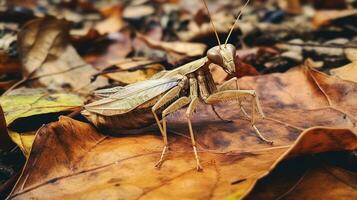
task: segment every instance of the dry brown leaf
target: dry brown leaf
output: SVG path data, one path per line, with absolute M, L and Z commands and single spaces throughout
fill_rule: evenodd
M 18 76 L 14 76 L 17 78 L 9 78 L 4 75 L 16 75 L 21 74 L 21 64 L 17 59 L 9 57 L 6 53 L 2 53 L 1 51 L 0 56 L 0 74 L 3 75 L 0 81 L 0 89 L 5 90 L 9 89 L 9 88 L 17 82 L 19 81 L 17 77 Z
M 236 70 L 235 77 L 240 78 L 246 76 L 252 76 L 259 75 L 259 72 L 252 66 L 243 62 L 240 58 L 239 56 L 236 56 L 234 61 L 235 61 Z M 225 81 L 233 77 L 231 76 L 229 76 L 220 66 L 213 64 L 211 64 L 210 68 L 212 75 L 214 79 L 217 84 L 221 84 Z
M 146 44 L 152 48 L 162 50 L 167 52 L 170 53 L 170 52 L 187 56 L 189 57 L 202 56 L 207 48 L 207 45 L 201 43 L 197 43 L 179 42 L 178 41 L 174 42 L 157 41 L 145 36 L 141 34 L 137 34 L 138 38 L 139 38 L 145 42 Z
M 109 16 L 105 19 L 106 20 L 99 22 L 100 23 L 96 24 L 95 29 L 96 30 L 101 34 L 113 33 L 118 31 L 123 27 L 124 23 L 122 13 L 123 12 L 122 9 L 124 9 L 120 6 L 114 6 L 101 11 L 105 14 Z
M 285 146 L 279 146 L 275 148 L 248 148 L 239 151 L 225 152 L 200 152 L 205 168 L 204 172 L 200 173 L 195 170 L 188 138 L 176 137 L 170 157 L 161 170 L 157 170 L 152 165 L 159 157 L 161 145 L 161 137 L 148 135 L 142 136 L 131 136 L 116 138 L 109 138 L 97 133 L 95 129 L 86 124 L 67 118 L 61 118 L 59 123 L 54 123 L 39 131 L 30 159 L 12 195 L 13 199 L 39 198 L 44 199 L 97 199 L 104 196 L 108 199 L 115 199 L 119 197 L 125 199 L 161 199 L 165 198 L 184 199 L 206 199 L 210 197 L 214 199 L 221 199 L 229 196 L 239 198 L 247 194 L 254 185 L 256 181 L 270 171 L 282 159 L 303 154 L 313 154 L 326 151 L 351 150 L 356 149 L 356 135 L 347 130 L 319 128 L 306 131 L 298 140 L 294 147 L 290 149 Z M 211 142 L 223 146 L 218 140 L 210 141 L 206 137 L 206 142 Z M 57 156 L 52 156 L 55 151 Z
M 0 53 L 0 74 L 14 73 L 18 73 L 21 72 L 21 65 L 19 61 L 13 58 L 8 57 L 6 54 Z
M 292 158 L 282 162 L 267 176 L 260 180 L 250 195 L 245 199 L 263 199 L 267 200 L 280 199 L 296 200 L 305 199 L 356 199 L 357 197 L 356 187 L 357 181 L 357 175 L 355 172 L 354 157 L 353 153 L 347 152 L 330 152 L 313 155 L 310 155 Z
M 61 90 L 68 87 L 73 90 L 89 91 L 107 83 L 103 78 L 97 80 L 95 84 L 90 84 L 90 79 L 93 74 L 97 73 L 97 70 L 83 61 L 74 48 L 69 42 L 69 23 L 63 20 L 58 20 L 48 16 L 47 18 L 37 19 L 31 21 L 26 24 L 20 32 L 18 36 L 18 42 L 20 57 L 22 62 L 24 75 L 26 79 L 35 80 L 37 84 L 43 85 L 50 89 Z
M 155 64 L 153 60 L 145 59 L 139 59 L 141 58 L 135 59 L 124 59 L 120 62 L 119 60 L 112 64 L 114 64 L 117 68 L 118 66 L 118 70 L 128 70 L 130 71 L 126 71 L 116 72 L 105 74 L 109 78 L 125 85 L 127 84 L 131 84 L 139 81 L 143 81 L 148 79 L 160 71 L 164 70 L 164 67 L 160 64 L 156 63 Z M 139 66 L 144 66 L 140 69 L 136 70 L 130 70 L 131 69 L 137 68 Z
M 274 146 L 270 146 L 257 138 L 248 121 L 242 120 L 236 103 L 225 103 L 219 106 L 218 110 L 224 117 L 233 119 L 234 123 L 227 123 L 217 120 L 211 110 L 201 105 L 193 122 L 199 147 L 199 152 L 204 168 L 203 172 L 197 172 L 191 146 L 185 118 L 172 117 L 168 124 L 171 150 L 167 159 L 160 170 L 154 169 L 154 164 L 159 158 L 163 143 L 158 130 L 148 130 L 137 135 L 124 135 L 120 137 L 112 137 L 99 133 L 90 125 L 64 117 L 58 122 L 50 124 L 39 130 L 29 159 L 10 197 L 12 199 L 27 199 L 31 198 L 52 199 L 118 199 L 222 199 L 228 197 L 234 199 L 245 197 L 251 191 L 257 180 L 269 173 L 282 159 L 308 154 L 314 154 L 327 151 L 356 150 L 357 146 L 356 128 L 357 104 L 357 84 L 336 79 L 308 68 L 300 68 L 284 74 L 276 74 L 254 77 L 246 77 L 239 80 L 242 88 L 257 89 L 267 116 L 266 120 L 259 120 L 257 125 L 265 136 L 275 141 Z M 180 111 L 178 117 L 184 112 Z
M 213 31 L 210 23 L 205 23 L 201 25 L 199 25 L 195 22 L 193 21 L 192 20 L 188 26 L 188 30 L 178 32 L 177 34 L 180 39 L 180 40 L 185 41 L 199 41 L 199 40 L 208 36 L 212 36 L 213 39 L 214 37 L 214 31 Z M 221 41 L 225 41 L 225 38 L 221 37 L 222 36 L 226 37 L 227 32 L 229 31 L 232 25 L 232 21 L 234 21 L 234 16 L 231 14 L 226 14 L 221 12 L 219 13 L 212 15 L 212 19 L 215 23 L 215 25 Z M 234 29 L 234 31 L 238 30 L 239 28 L 237 25 Z
M 236 72 L 236 77 L 240 78 L 246 76 L 254 76 L 259 75 L 259 72 L 254 67 L 249 64 L 243 62 L 239 57 L 240 56 L 236 56 L 235 60 Z
M 345 54 L 348 60 L 353 61 L 351 62 L 357 61 L 357 48 L 349 48 L 345 49 Z
M 111 33 L 108 37 L 112 40 L 111 42 L 104 51 L 100 52 L 95 52 L 94 54 L 86 55 L 84 58 L 85 60 L 93 65 L 97 68 L 102 70 L 104 68 L 112 64 L 113 61 L 124 58 L 133 51 L 132 45 L 132 41 L 130 36 L 131 32 L 128 30 L 122 30 L 121 32 L 115 33 Z
M 346 65 L 339 68 L 334 69 L 330 70 L 330 74 L 341 79 L 355 82 L 356 84 L 357 82 L 357 61 L 355 61 L 351 63 Z
M 138 5 L 136 6 L 129 6 L 124 9 L 123 16 L 126 19 L 137 20 L 142 18 L 147 17 L 153 14 L 154 14 L 155 10 L 152 6 L 146 5 Z
M 357 9 L 349 9 L 347 10 L 328 10 L 318 11 L 315 15 L 312 22 L 314 26 L 319 27 L 329 24 L 332 21 L 337 19 L 354 15 L 357 15 Z
M 278 2 L 280 7 L 282 7 L 287 13 L 294 14 L 301 14 L 302 12 L 302 8 L 300 0 L 279 0 Z

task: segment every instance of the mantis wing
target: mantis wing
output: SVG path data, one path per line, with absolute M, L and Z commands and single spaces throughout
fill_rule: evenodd
M 90 112 L 106 116 L 110 116 L 123 114 L 129 112 L 134 109 L 146 102 L 162 94 L 172 88 L 178 85 L 182 78 L 176 77 L 172 77 L 174 78 L 169 78 L 143 81 L 136 84 L 129 85 L 123 88 L 120 88 L 117 93 L 115 93 L 106 98 L 94 102 L 84 106 L 85 109 Z
M 94 91 L 94 95 L 97 97 L 106 98 L 118 92 L 125 90 L 125 87 L 119 86 L 115 87 L 113 87 L 111 88 L 98 90 Z
M 168 78 L 162 78 L 143 81 L 128 85 L 123 87 L 124 86 L 119 86 L 111 88 L 98 90 L 94 91 L 94 95 L 98 97 L 107 98 L 111 97 L 117 99 L 126 98 L 134 94 L 139 92 L 144 91 L 149 87 L 155 87 L 155 86 L 163 84 L 167 82 L 173 81 L 176 79 L 182 80 L 182 76 L 178 75 L 174 76 L 176 77 Z

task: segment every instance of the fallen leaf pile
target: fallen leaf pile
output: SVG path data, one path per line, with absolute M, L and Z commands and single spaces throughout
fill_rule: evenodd
M 159 157 L 163 141 L 156 131 L 145 132 L 140 135 L 127 135 L 112 137 L 98 133 L 91 125 L 65 117 L 56 122 L 43 127 L 39 130 L 29 159 L 22 174 L 11 195 L 14 199 L 31 198 L 78 199 L 76 198 L 95 199 L 105 196 L 109 199 L 114 199 L 118 196 L 128 199 L 192 198 L 197 199 L 207 198 L 220 199 L 227 197 L 238 198 L 248 195 L 258 180 L 263 177 L 284 159 L 300 155 L 313 154 L 330 151 L 353 150 L 357 148 L 356 127 L 356 108 L 356 84 L 335 79 L 307 68 L 301 68 L 288 73 L 241 79 L 242 87 L 251 87 L 258 90 L 268 118 L 259 121 L 258 126 L 267 137 L 275 141 L 274 147 L 257 140 L 248 122 L 239 118 L 239 112 L 226 112 L 237 106 L 233 103 L 219 107 L 219 112 L 229 114 L 223 116 L 234 120 L 233 124 L 217 121 L 212 112 L 202 106 L 197 112 L 200 118 L 194 123 L 201 157 L 203 161 L 204 170 L 201 174 L 196 171 L 185 121 L 178 118 L 169 121 L 171 150 L 169 158 L 159 171 L 152 166 Z M 290 94 L 295 88 L 300 88 L 300 93 Z M 263 90 L 266 86 L 273 89 L 269 91 Z M 52 152 L 58 152 L 54 158 Z M 344 94 L 348 91 L 348 97 Z M 50 167 L 45 163 L 51 163 Z
M 164 70 L 171 70 L 189 62 L 203 57 L 210 48 L 218 44 L 210 20 L 211 16 L 222 44 L 244 1 L 207 1 L 210 17 L 201 1 L 184 0 L 82 1 L 9 1 L 0 4 L 0 146 L 0 199 L 228 199 L 357 199 L 356 151 L 357 147 L 357 59 L 356 15 L 357 1 L 283 0 L 262 0 L 250 1 L 228 41 L 237 47 L 235 61 L 237 74 L 227 75 L 220 66 L 212 64 L 210 70 L 216 83 L 221 84 L 234 76 L 238 78 L 239 89 L 255 90 L 261 102 L 266 118 L 256 118 L 258 130 L 274 144 L 267 144 L 258 138 L 250 122 L 241 110 L 237 101 L 226 101 L 214 106 L 221 117 L 232 122 L 220 120 L 210 106 L 200 103 L 193 116 L 192 123 L 203 171 L 197 172 L 184 108 L 169 116 L 167 127 L 170 149 L 160 169 L 153 167 L 160 157 L 163 146 L 163 139 L 156 125 L 133 131 L 120 131 L 115 135 L 95 127 L 80 114 L 85 104 L 99 99 L 93 91 L 118 86 L 124 86 L 149 79 Z M 252 104 L 246 99 L 240 101 L 249 115 L 252 111 Z

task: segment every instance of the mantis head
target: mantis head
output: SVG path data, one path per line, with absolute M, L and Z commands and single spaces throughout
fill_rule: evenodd
M 232 33 L 235 26 L 239 20 L 243 13 L 244 8 L 249 4 L 250 0 L 247 0 L 246 2 L 240 10 L 238 14 L 238 16 L 234 22 L 234 23 L 230 29 L 229 33 L 226 39 L 224 44 L 222 45 L 216 29 L 214 24 L 206 2 L 207 1 L 203 0 L 202 1 L 207 11 L 207 13 L 210 17 L 210 19 L 211 25 L 216 37 L 218 44 L 218 46 L 216 46 L 210 49 L 207 53 L 207 57 L 209 61 L 220 66 L 229 74 L 233 74 L 236 70 L 234 61 L 236 50 L 235 46 L 231 44 L 228 44 L 229 39 Z
M 211 62 L 222 67 L 224 71 L 228 73 L 228 74 L 232 74 L 235 73 L 236 70 L 234 60 L 236 52 L 236 50 L 235 46 L 231 44 L 226 44 L 228 45 L 216 46 L 208 50 L 207 55 L 207 57 L 209 60 Z

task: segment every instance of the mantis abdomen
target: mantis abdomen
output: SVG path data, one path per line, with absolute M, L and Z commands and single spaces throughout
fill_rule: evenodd
M 123 114 L 111 116 L 100 115 L 92 113 L 86 110 L 82 111 L 82 115 L 83 115 L 89 120 L 98 128 L 112 134 L 124 134 L 128 133 L 125 130 L 139 129 L 147 127 L 155 123 L 155 118 L 152 112 L 152 108 L 156 102 L 166 94 L 166 92 L 156 97 L 142 105 L 131 111 Z M 174 101 L 180 97 L 176 97 L 169 102 L 164 106 L 160 107 L 157 111 L 161 120 L 161 112 L 170 104 Z

